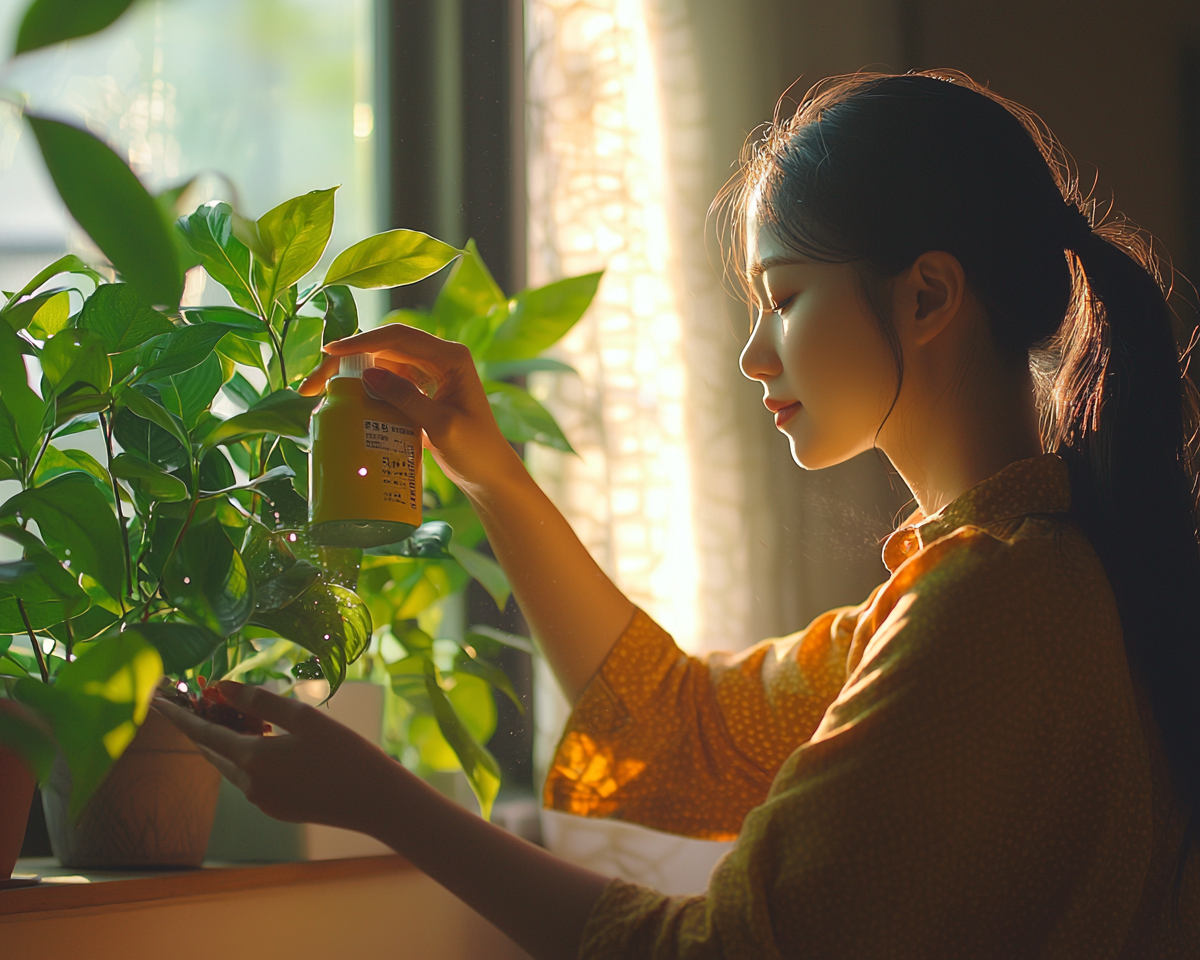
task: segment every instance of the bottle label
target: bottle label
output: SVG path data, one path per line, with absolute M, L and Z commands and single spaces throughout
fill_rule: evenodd
M 380 453 L 384 502 L 408 505 L 414 511 L 419 507 L 420 492 L 417 488 L 417 448 L 415 431 L 409 427 L 391 423 L 367 420 L 364 424 L 364 441 L 366 449 Z

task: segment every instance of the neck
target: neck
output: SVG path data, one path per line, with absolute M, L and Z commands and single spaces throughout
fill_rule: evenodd
M 947 381 L 928 393 L 929 401 L 911 403 L 895 420 L 894 430 L 885 425 L 880 445 L 912 491 L 925 517 L 934 515 L 970 488 L 994 475 L 1010 463 L 1039 456 L 1042 452 L 1033 386 L 1027 370 L 1003 371 L 992 365 L 983 365 Z

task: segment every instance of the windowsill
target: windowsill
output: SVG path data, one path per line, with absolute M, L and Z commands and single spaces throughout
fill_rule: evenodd
M 18 916 L 79 908 L 186 899 L 202 896 L 371 877 L 417 871 L 405 859 L 395 855 L 361 858 L 273 864 L 240 864 L 206 863 L 198 870 L 158 871 L 89 871 L 64 868 L 53 858 L 19 859 L 14 874 L 38 874 L 43 881 L 35 886 L 0 891 L 0 924 Z

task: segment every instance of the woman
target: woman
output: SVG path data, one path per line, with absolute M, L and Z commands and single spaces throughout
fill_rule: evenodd
M 737 262 L 757 314 L 740 366 L 757 381 L 800 466 L 819 469 L 878 446 L 913 489 L 920 509 L 884 543 L 890 579 L 857 608 L 831 611 L 798 633 L 732 657 L 688 658 L 602 574 L 498 432 L 466 349 L 394 324 L 328 346 L 331 357 L 367 350 L 437 388 L 432 398 L 387 369 L 370 371 L 370 389 L 423 423 L 433 452 L 473 502 L 528 621 L 575 709 L 545 788 L 552 806 L 702 837 L 738 839 L 701 897 L 670 898 L 569 865 L 462 812 L 378 751 L 314 710 L 251 688 L 224 685 L 237 705 L 291 732 L 272 739 L 247 738 L 162 706 L 247 796 L 277 818 L 329 823 L 378 836 L 540 957 L 1194 957 L 1200 954 L 1200 878 L 1189 812 L 1200 788 L 1200 581 L 1184 386 L 1168 308 L 1146 249 L 1129 230 L 1091 225 L 1057 144 L 1033 116 L 958 74 L 844 77 L 810 93 L 793 118 L 768 129 L 729 195 Z M 334 358 L 306 386 L 319 391 Z

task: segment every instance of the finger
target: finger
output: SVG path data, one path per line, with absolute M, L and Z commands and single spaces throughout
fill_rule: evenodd
M 196 744 L 197 748 L 205 757 L 220 773 L 236 787 L 244 792 L 249 784 L 249 780 L 245 773 L 234 763 L 201 744 Z
M 245 714 L 259 718 L 294 733 L 301 732 L 311 721 L 315 712 L 308 706 L 296 700 L 280 697 L 260 687 L 247 685 L 231 680 L 223 680 L 218 683 L 220 691 L 231 705 Z
M 385 359 L 414 363 L 424 369 L 439 371 L 459 366 L 470 360 L 469 352 L 460 344 L 442 339 L 413 327 L 398 323 L 391 323 L 341 340 L 333 341 L 324 347 L 325 352 L 333 356 L 339 356 L 365 352 L 383 355 Z
M 258 739 L 236 733 L 223 726 L 202 719 L 191 711 L 182 708 L 162 698 L 155 698 L 153 705 L 156 710 L 167 718 L 182 732 L 195 743 L 206 747 L 236 763 L 245 757 L 248 744 Z
M 328 380 L 336 374 L 340 366 L 340 358 L 326 355 L 318 367 L 310 373 L 300 386 L 298 392 L 303 396 L 315 396 L 324 390 Z
M 413 382 L 428 396 L 433 397 L 438 386 L 437 381 L 426 371 L 411 364 L 388 360 L 377 357 L 375 361 L 375 366 L 387 370 Z
M 369 394 L 392 405 L 425 428 L 437 430 L 447 419 L 447 413 L 442 406 L 425 395 L 411 380 L 397 375 L 385 369 L 376 367 L 364 371 L 363 383 Z

